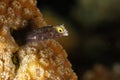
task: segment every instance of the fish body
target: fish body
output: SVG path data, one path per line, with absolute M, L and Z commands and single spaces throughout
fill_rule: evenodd
M 34 28 L 30 30 L 27 34 L 27 37 L 26 37 L 28 41 L 41 41 L 49 39 L 53 39 L 58 38 L 64 36 L 68 36 L 68 32 L 64 26 L 65 25 L 61 25 L 57 26 L 47 26 L 40 28 Z

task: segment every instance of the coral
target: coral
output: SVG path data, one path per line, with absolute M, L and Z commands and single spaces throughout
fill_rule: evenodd
M 42 27 L 47 25 L 45 21 L 43 20 L 42 15 L 38 8 L 36 6 L 37 1 L 35 0 L 1 0 L 0 3 L 0 80 L 77 80 L 77 76 L 76 75 L 71 68 L 71 65 L 67 58 L 67 54 L 60 44 L 56 41 L 54 39 L 37 42 L 25 42 L 24 44 L 20 45 L 19 44 L 16 40 L 16 39 L 13 35 L 20 29 L 22 29 L 24 33 L 24 28 L 35 27 Z M 20 33 L 18 33 L 22 35 L 17 36 L 18 39 L 24 38 L 22 34 Z

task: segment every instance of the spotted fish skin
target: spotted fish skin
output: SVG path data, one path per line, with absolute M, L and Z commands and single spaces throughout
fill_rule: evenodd
M 36 22 L 37 25 L 42 25 L 40 26 L 46 25 L 45 21 L 43 21 L 41 17 L 42 17 L 42 16 L 39 10 L 36 5 L 37 3 L 37 1 L 35 0 L 0 0 L 0 28 L 4 26 L 10 27 L 10 28 L 14 29 L 18 29 L 18 28 L 26 26 L 26 25 L 28 21 L 28 20 L 32 19 L 35 23 Z M 29 5 L 26 5 L 27 4 Z
M 48 39 L 53 38 L 54 34 L 53 36 L 54 32 L 54 31 L 52 27 L 53 26 L 46 26 L 42 28 L 35 28 L 31 29 L 26 35 L 27 35 L 26 39 L 27 37 L 27 41 L 42 41 Z
M 61 25 L 60 26 L 45 26 L 41 28 L 37 28 L 37 27 L 36 28 L 33 28 L 31 30 L 29 30 L 29 32 L 26 34 L 27 36 L 26 38 L 27 38 L 27 41 L 35 41 L 35 42 L 37 41 L 38 42 L 38 41 L 48 40 L 48 39 L 55 39 L 55 38 L 58 38 L 63 36 L 68 36 L 68 35 L 66 35 L 66 34 L 68 34 L 68 32 L 66 32 L 67 30 L 64 28 L 64 31 L 61 33 L 58 32 L 58 30 L 55 28 L 58 27 L 61 28 Z M 64 27 L 63 25 L 62 27 Z M 63 29 L 63 28 L 62 28 Z M 65 35 L 64 35 L 65 34 Z

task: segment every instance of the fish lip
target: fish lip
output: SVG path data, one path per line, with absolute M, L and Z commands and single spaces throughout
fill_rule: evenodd
M 67 31 L 62 35 L 67 36 L 69 35 Z

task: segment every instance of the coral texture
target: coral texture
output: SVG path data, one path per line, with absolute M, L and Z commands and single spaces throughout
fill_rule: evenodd
M 69 62 L 67 58 L 67 55 L 65 51 L 60 44 L 56 41 L 52 39 L 38 42 L 27 42 L 21 45 L 18 44 L 18 43 L 12 34 L 16 34 L 14 31 L 15 29 L 16 33 L 19 29 L 24 28 L 27 26 L 30 27 L 40 27 L 45 26 L 47 25 L 45 21 L 43 20 L 42 15 L 39 10 L 36 6 L 36 0 L 0 0 L 0 80 L 77 80 L 77 76 L 76 75 L 71 68 L 71 64 Z M 21 36 L 17 36 L 17 38 L 22 38 L 23 35 L 19 35 Z

